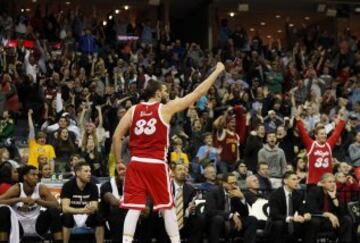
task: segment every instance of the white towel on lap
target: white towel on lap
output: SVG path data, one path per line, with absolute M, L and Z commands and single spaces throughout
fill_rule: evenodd
M 84 214 L 76 214 L 74 215 L 75 227 L 84 227 L 86 226 L 85 223 L 88 217 L 88 215 Z

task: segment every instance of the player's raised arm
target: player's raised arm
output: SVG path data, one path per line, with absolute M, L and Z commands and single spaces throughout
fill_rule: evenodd
M 114 133 L 112 141 L 113 143 L 113 152 L 115 156 L 116 161 L 121 161 L 121 152 L 122 138 L 125 136 L 131 125 L 132 117 L 132 112 L 134 108 L 133 106 L 132 108 L 128 109 L 128 110 L 126 113 L 121 119 Z
M 216 80 L 219 75 L 221 74 L 225 67 L 224 67 L 223 63 L 219 62 L 218 62 L 214 71 L 210 74 L 208 78 L 204 81 L 193 91 L 184 97 L 169 101 L 166 105 L 163 106 L 163 113 L 168 114 L 171 116 L 176 113 L 184 110 L 197 101 L 201 96 L 205 95 Z

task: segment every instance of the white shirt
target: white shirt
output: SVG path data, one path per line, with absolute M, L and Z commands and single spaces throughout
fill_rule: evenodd
M 287 190 L 285 186 L 284 187 L 285 196 L 286 204 L 286 213 L 287 217 L 286 218 L 286 222 L 289 223 L 291 219 L 292 216 L 289 216 L 289 195 L 293 193 L 288 191 Z
M 178 194 L 180 191 L 181 189 L 182 191 L 183 185 L 182 186 L 178 185 L 174 180 L 174 190 L 175 194 L 174 197 L 176 202 L 176 199 L 178 195 Z

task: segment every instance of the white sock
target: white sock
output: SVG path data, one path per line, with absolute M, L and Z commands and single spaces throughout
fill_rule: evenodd
M 165 227 L 171 241 L 171 243 L 179 243 L 181 242 L 179 232 L 177 221 L 176 217 L 175 208 L 171 208 L 173 209 L 167 209 L 163 210 L 164 219 Z
M 127 213 L 124 221 L 123 236 L 123 243 L 132 243 L 136 228 L 137 222 L 139 218 L 141 212 L 140 210 L 136 210 L 130 209 Z

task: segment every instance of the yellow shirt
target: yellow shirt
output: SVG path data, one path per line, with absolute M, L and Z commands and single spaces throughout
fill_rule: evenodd
M 38 167 L 38 157 L 42 155 L 47 157 L 48 161 L 49 160 L 56 158 L 55 152 L 53 146 L 48 144 L 42 145 L 37 143 L 35 139 L 29 139 L 29 154 L 28 165 L 34 165 L 32 166 Z
M 115 166 L 116 162 L 115 164 L 115 156 L 113 152 L 110 152 L 109 155 L 109 166 L 108 164 L 109 170 L 109 175 L 110 177 L 114 177 L 115 175 L 115 168 L 116 170 Z
M 189 161 L 188 157 L 186 153 L 181 152 L 180 155 L 180 159 L 184 165 L 188 166 L 189 165 Z M 171 163 L 176 163 L 178 160 L 179 159 L 178 154 L 177 152 L 171 152 L 170 157 Z

